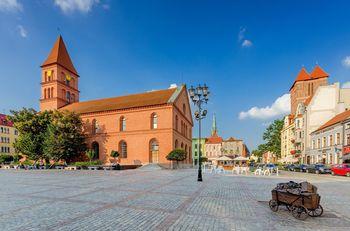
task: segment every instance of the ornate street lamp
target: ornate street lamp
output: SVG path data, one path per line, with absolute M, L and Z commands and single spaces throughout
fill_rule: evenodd
M 206 117 L 207 113 L 207 110 L 203 110 L 202 108 L 202 104 L 205 103 L 205 105 L 208 101 L 208 99 L 209 93 L 208 88 L 204 83 L 204 86 L 199 85 L 195 89 L 192 85 L 191 88 L 187 91 L 189 91 L 189 95 L 195 106 L 197 106 L 198 110 L 196 110 L 194 114 L 195 118 L 198 122 L 199 135 L 198 136 L 198 145 L 199 149 L 198 162 L 199 165 L 198 170 L 198 181 L 202 181 L 202 169 L 201 156 L 202 158 L 201 151 L 201 120 Z

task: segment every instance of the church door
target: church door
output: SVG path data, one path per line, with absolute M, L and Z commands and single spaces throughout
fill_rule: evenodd
M 150 146 L 150 155 L 151 161 L 149 162 L 154 163 L 158 163 L 159 161 L 159 145 L 157 140 L 153 139 L 152 141 L 151 139 Z

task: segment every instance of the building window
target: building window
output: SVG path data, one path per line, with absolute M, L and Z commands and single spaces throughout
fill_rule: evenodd
M 312 149 L 315 149 L 315 140 L 313 140 L 312 143 Z
M 175 140 L 175 149 L 179 148 L 178 147 L 178 140 Z
M 340 133 L 337 133 L 336 136 L 336 144 L 339 145 L 340 143 Z
M 126 120 L 124 116 L 120 117 L 120 131 L 126 131 Z
M 151 129 L 157 129 L 158 127 L 158 119 L 157 114 L 153 113 L 151 116 Z
M 55 97 L 54 96 L 54 88 L 52 86 L 51 91 L 51 98 Z
M 329 138 L 329 146 L 333 146 L 334 145 L 333 142 L 333 135 L 330 135 Z
M 318 141 L 317 146 L 319 148 L 321 148 L 321 140 L 320 139 L 316 140 Z
M 178 117 L 176 114 L 175 119 L 175 130 L 178 131 Z
M 66 94 L 66 99 L 68 103 L 71 101 L 71 95 L 69 91 L 67 91 Z
M 97 130 L 97 124 L 96 119 L 93 119 L 92 122 L 92 135 L 95 135 Z
M 184 147 L 184 144 L 182 142 L 181 144 L 181 149 L 185 148 Z
M 322 146 L 323 148 L 326 147 L 326 137 L 323 137 L 322 142 Z
M 347 145 L 350 145 L 350 134 L 347 134 Z
M 47 97 L 47 91 L 48 90 L 44 89 L 44 99 L 48 98 Z
M 127 158 L 127 143 L 123 140 L 119 142 L 119 151 L 121 155 L 121 158 Z
M 186 114 L 186 106 L 187 105 L 183 104 L 183 112 L 185 116 Z
M 350 123 L 347 123 L 346 125 L 346 129 L 350 129 Z

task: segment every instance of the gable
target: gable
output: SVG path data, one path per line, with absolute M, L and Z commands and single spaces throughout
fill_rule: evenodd
M 188 94 L 187 89 L 185 85 L 184 85 L 180 88 L 178 88 L 178 92 L 179 91 L 175 100 L 174 99 L 174 104 L 177 109 L 181 112 L 186 119 L 193 125 L 193 121 L 192 116 L 191 107 Z M 185 113 L 183 109 L 183 108 L 185 107 Z

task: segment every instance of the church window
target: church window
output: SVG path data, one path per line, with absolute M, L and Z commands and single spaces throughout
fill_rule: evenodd
M 126 129 L 126 121 L 125 117 L 121 116 L 123 117 L 120 117 L 120 131 L 125 131 Z
M 92 122 L 92 134 L 95 135 L 97 130 L 97 124 L 96 119 L 93 119 Z
M 183 104 L 183 113 L 186 114 L 186 106 L 187 105 Z
M 175 128 L 177 132 L 178 130 L 178 117 L 176 114 L 175 119 Z
M 51 91 L 51 98 L 53 98 L 54 88 L 52 86 Z
M 158 127 L 158 117 L 156 113 L 153 113 L 151 116 L 151 129 L 157 129 Z
M 67 91 L 66 94 L 66 99 L 68 103 L 71 101 L 71 95 L 69 91 Z
M 121 155 L 121 158 L 127 158 L 127 143 L 123 140 L 119 142 L 119 151 Z
M 47 97 L 47 89 L 44 89 L 44 99 L 48 98 Z

